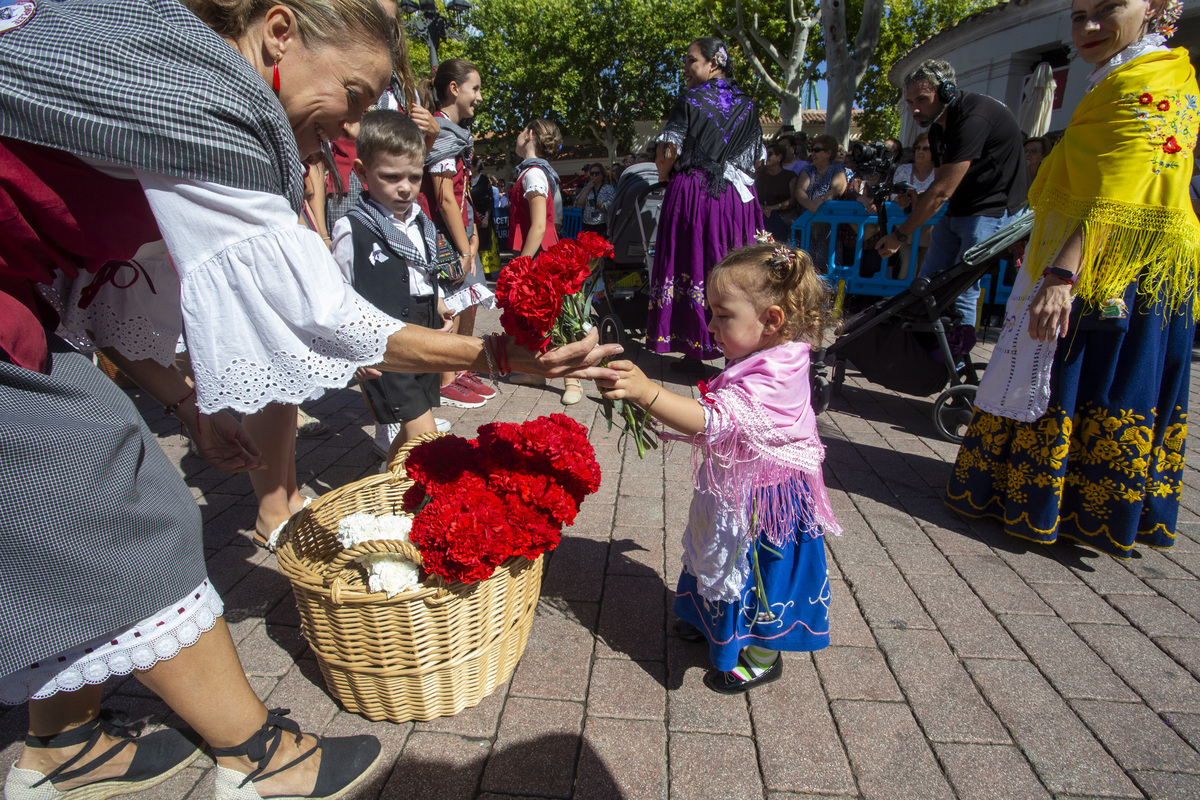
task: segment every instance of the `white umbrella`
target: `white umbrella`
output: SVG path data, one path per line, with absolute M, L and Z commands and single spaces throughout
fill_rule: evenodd
M 1043 62 L 1037 65 L 1031 78 L 1027 84 L 1024 98 L 1019 111 L 1017 119 L 1020 129 L 1030 137 L 1043 136 L 1049 128 L 1056 87 L 1052 69 L 1049 63 Z
M 899 113 L 901 121 L 899 137 L 900 142 L 905 147 L 911 147 L 921 130 L 914 119 L 906 101 L 903 98 L 899 104 Z

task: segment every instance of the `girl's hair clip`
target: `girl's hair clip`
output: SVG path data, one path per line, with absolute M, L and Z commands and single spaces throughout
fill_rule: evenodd
M 755 241 L 759 244 L 775 243 L 775 240 L 773 236 L 769 231 L 763 230 L 756 230 L 754 237 Z
M 794 253 L 789 247 L 781 245 L 775 248 L 767 263 L 781 278 L 785 273 L 786 268 L 791 265 Z
M 729 61 L 729 55 L 724 45 L 723 44 L 718 47 L 713 59 L 714 63 L 723 68 L 727 66 Z

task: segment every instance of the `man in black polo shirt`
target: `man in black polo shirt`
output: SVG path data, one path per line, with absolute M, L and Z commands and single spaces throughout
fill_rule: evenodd
M 935 170 L 934 183 L 920 198 L 909 217 L 890 234 L 881 239 L 876 248 L 883 257 L 889 257 L 948 200 L 946 214 L 935 224 L 920 275 L 930 276 L 956 265 L 969 248 L 994 233 L 1025 205 L 1028 182 L 1022 135 L 1013 115 L 1003 103 L 984 95 L 956 90 L 954 69 L 947 61 L 927 60 L 904 78 L 906 97 L 916 123 L 928 128 Z M 965 325 L 975 326 L 979 288 L 977 284 L 959 297 L 956 304 Z

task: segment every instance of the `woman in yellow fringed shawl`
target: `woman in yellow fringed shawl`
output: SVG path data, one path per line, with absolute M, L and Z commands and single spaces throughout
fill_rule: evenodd
M 1173 545 L 1182 486 L 1192 342 L 1200 305 L 1196 284 L 1200 267 L 1200 225 L 1190 205 L 1188 190 L 1200 116 L 1200 93 L 1187 51 L 1164 47 L 1180 11 L 1180 0 L 1075 0 L 1072 9 L 1073 40 L 1080 58 L 1097 67 L 1061 141 L 1046 158 L 1028 195 L 1036 216 L 1025 263 L 1007 307 L 1005 324 L 976 398 L 977 407 L 948 487 L 947 505 L 965 515 L 999 518 L 1010 535 L 1045 544 L 1068 537 L 1122 559 L 1139 543 L 1164 549 Z

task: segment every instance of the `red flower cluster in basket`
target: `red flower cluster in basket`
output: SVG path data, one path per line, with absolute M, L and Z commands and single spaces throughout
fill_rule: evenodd
M 557 546 L 563 525 L 572 524 L 584 497 L 598 489 L 601 475 L 585 428 L 565 415 L 556 414 L 523 423 L 493 423 L 481 426 L 476 441 L 447 435 L 416 446 L 408 455 L 404 469 L 416 484 L 404 495 L 403 510 L 417 512 L 409 538 L 421 552 L 425 570 L 449 580 L 471 583 L 490 577 L 497 566 L 516 554 L 531 559 Z
M 538 352 L 544 352 L 551 344 L 562 345 L 582 338 L 582 331 L 572 338 L 565 338 L 586 321 L 590 310 L 590 298 L 579 296 L 591 273 L 591 260 L 612 254 L 613 247 L 595 232 L 583 232 L 575 239 L 563 239 L 535 259 L 523 256 L 511 260 L 500 273 L 496 288 L 497 304 L 502 308 L 501 323 L 506 333 L 514 337 L 517 344 Z

